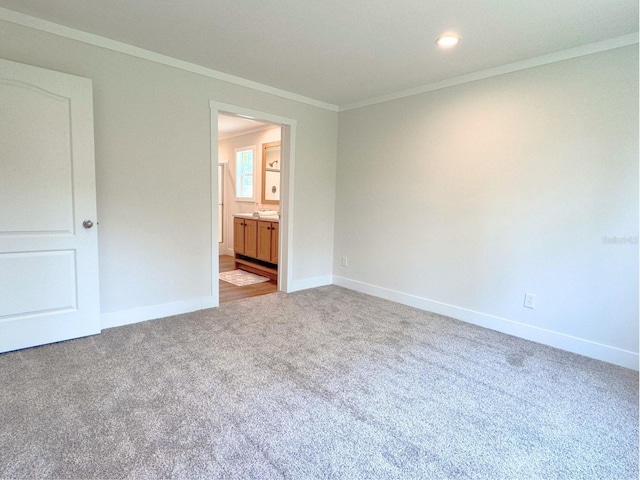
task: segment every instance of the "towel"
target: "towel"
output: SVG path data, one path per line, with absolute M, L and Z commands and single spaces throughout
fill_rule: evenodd
M 275 217 L 279 217 L 279 212 L 274 210 L 265 210 L 263 211 L 257 211 L 253 213 L 253 216 L 257 218 L 271 217 L 271 218 Z

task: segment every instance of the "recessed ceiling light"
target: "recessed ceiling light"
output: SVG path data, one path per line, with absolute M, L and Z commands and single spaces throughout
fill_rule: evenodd
M 461 41 L 461 37 L 455 34 L 451 33 L 447 33 L 442 35 L 436 39 L 436 45 L 441 48 L 451 48 L 457 45 Z

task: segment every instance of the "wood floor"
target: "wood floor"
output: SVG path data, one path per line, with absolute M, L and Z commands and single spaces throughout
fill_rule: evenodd
M 239 287 L 227 282 L 219 280 L 219 295 L 220 303 L 224 303 L 244 298 L 272 293 L 277 291 L 277 282 L 273 280 L 257 284 Z M 235 269 L 234 257 L 226 255 L 219 255 L 219 272 L 231 271 Z

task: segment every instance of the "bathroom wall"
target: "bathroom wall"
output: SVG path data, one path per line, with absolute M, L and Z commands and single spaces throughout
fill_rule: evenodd
M 219 254 L 233 255 L 233 224 L 232 215 L 238 213 L 251 213 L 257 210 L 267 209 L 280 210 L 279 205 L 261 203 L 262 195 L 262 144 L 281 140 L 281 127 L 267 128 L 262 131 L 228 137 L 219 141 L 219 161 L 225 164 L 225 180 L 224 191 L 225 202 L 223 228 L 223 241 L 219 249 Z M 256 154 L 255 161 L 255 202 L 237 201 L 235 194 L 235 149 L 254 146 Z

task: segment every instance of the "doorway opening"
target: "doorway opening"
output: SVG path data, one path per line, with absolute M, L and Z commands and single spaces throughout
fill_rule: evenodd
M 211 102 L 212 172 L 213 199 L 218 204 L 213 208 L 212 257 L 212 296 L 218 299 L 218 304 L 247 297 L 288 290 L 291 272 L 290 249 L 291 226 L 293 202 L 292 187 L 295 133 L 296 124 L 294 120 L 230 105 Z

